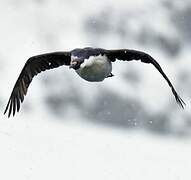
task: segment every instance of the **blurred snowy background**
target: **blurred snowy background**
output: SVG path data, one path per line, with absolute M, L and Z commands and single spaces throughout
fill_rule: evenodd
M 1 84 L 0 93 L 0 140 L 1 144 L 0 153 L 0 179 L 65 179 L 69 180 L 78 179 L 90 180 L 105 179 L 126 179 L 130 180 L 141 179 L 156 179 L 181 180 L 190 179 L 191 153 L 191 113 L 190 109 L 191 91 L 191 55 L 190 51 L 191 45 L 191 2 L 187 0 L 154 0 L 99 0 L 95 1 L 75 0 L 35 0 L 31 1 L 19 0 L 0 0 L 0 80 Z M 15 82 L 28 57 L 39 54 L 48 52 L 73 49 L 87 46 L 100 47 L 109 49 L 120 48 L 125 48 L 141 50 L 150 54 L 158 61 L 187 105 L 184 111 L 176 103 L 170 89 L 165 81 L 153 66 L 139 62 L 116 62 L 113 67 L 113 72 L 115 76 L 100 83 L 89 83 L 80 78 L 71 70 L 66 67 L 61 67 L 55 70 L 47 71 L 34 78 L 20 112 L 13 118 L 7 119 L 3 112 Z

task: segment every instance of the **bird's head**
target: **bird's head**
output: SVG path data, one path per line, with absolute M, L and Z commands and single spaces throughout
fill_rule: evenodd
M 69 68 L 73 68 L 75 70 L 79 69 L 81 64 L 84 62 L 83 58 L 71 56 L 71 60 Z

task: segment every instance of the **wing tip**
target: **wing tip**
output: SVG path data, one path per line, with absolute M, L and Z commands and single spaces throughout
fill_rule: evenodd
M 14 117 L 16 113 L 16 108 L 18 113 L 18 111 L 20 108 L 21 107 L 18 108 L 17 106 L 11 98 L 10 98 L 5 109 L 3 114 L 6 115 L 7 113 L 7 116 L 9 119 L 11 115 Z
M 181 99 L 179 95 L 176 99 L 177 102 L 182 109 L 185 109 L 186 104 L 183 100 L 182 97 Z
M 186 105 L 186 103 L 184 101 L 178 94 L 173 87 L 174 86 L 171 86 L 173 94 L 174 94 L 176 101 L 181 108 L 184 109 Z
M 4 111 L 4 115 L 5 115 L 10 107 L 9 107 L 11 99 L 9 99 L 9 100 L 6 107 Z M 8 115 L 8 119 L 10 117 L 9 113 Z

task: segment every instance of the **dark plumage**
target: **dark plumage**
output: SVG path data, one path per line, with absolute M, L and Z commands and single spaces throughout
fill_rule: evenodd
M 116 59 L 125 61 L 138 60 L 144 63 L 149 63 L 154 65 L 156 69 L 160 72 L 167 82 L 170 87 L 175 98 L 178 104 L 183 108 L 185 104 L 184 102 L 177 93 L 175 89 L 170 81 L 158 63 L 149 55 L 144 52 L 126 49 L 112 50 L 108 50 L 97 48 L 85 48 L 81 49 L 75 49 L 71 51 L 65 52 L 56 52 L 50 53 L 34 56 L 28 59 L 23 68 L 16 82 L 8 102 L 4 113 L 8 112 L 8 118 L 11 114 L 14 116 L 16 111 L 18 112 L 20 108 L 20 104 L 22 103 L 27 92 L 27 90 L 34 76 L 43 71 L 51 69 L 56 68 L 63 65 L 69 66 L 69 67 L 74 69 L 79 75 L 79 76 L 88 81 L 94 82 L 97 81 L 101 81 L 108 77 L 113 76 L 112 72 L 112 67 L 111 63 L 117 60 Z

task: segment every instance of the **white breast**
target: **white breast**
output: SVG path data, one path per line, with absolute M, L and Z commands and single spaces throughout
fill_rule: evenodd
M 83 63 L 81 64 L 80 68 L 75 71 L 79 74 L 79 76 L 88 81 L 102 81 L 111 73 L 112 67 L 110 60 L 105 56 L 100 55 L 98 56 L 90 56 L 89 59 L 85 59 Z

